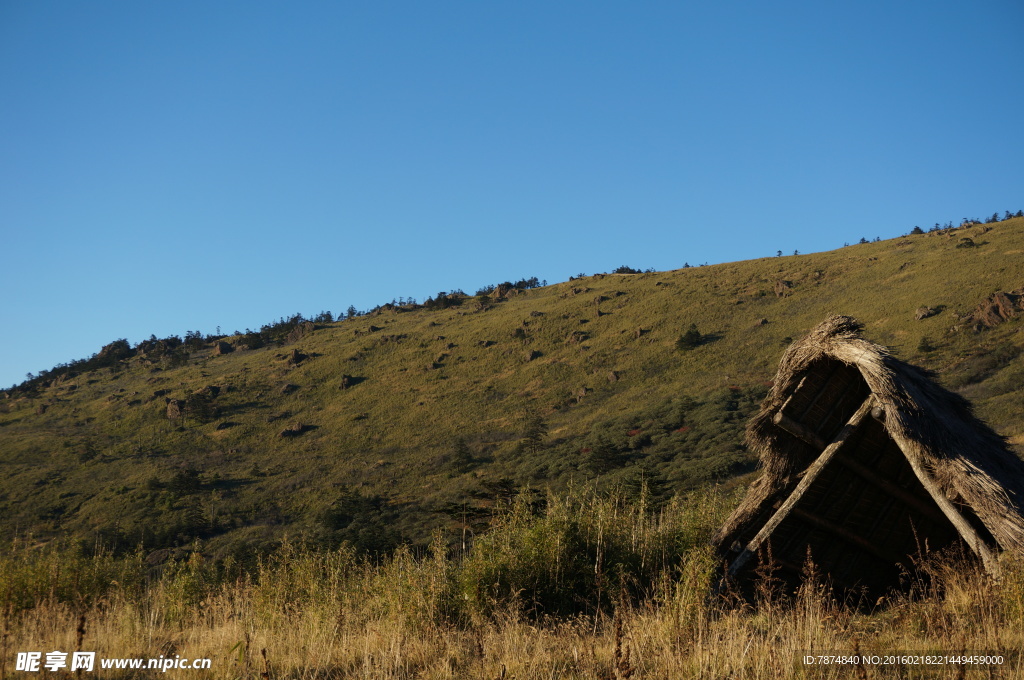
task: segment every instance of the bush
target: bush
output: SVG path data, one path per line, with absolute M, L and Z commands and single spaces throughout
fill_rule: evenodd
M 514 609 L 534 618 L 550 615 L 592 614 L 598 611 L 611 612 L 616 605 L 650 596 L 660 578 L 676 569 L 696 547 L 707 540 L 718 521 L 719 503 L 717 497 L 705 497 L 701 503 L 685 503 L 677 498 L 656 515 L 642 506 L 629 504 L 621 495 L 601 498 L 595 494 L 573 498 L 549 498 L 545 515 L 536 518 L 522 499 L 497 519 L 492 529 L 475 542 L 459 573 L 459 587 L 472 616 L 488 616 Z
M 699 346 L 702 342 L 703 337 L 697 328 L 695 324 L 691 324 L 690 328 L 676 341 L 676 349 L 683 351 L 689 351 Z

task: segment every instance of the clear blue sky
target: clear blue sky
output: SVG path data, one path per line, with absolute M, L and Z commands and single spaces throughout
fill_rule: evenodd
M 71 2 L 0 0 L 0 387 L 19 382 L 30 372 L 89 355 L 113 339 L 252 328 L 283 315 L 369 307 L 381 302 L 534 275 L 552 282 L 621 265 L 659 269 L 834 248 L 863 236 L 888 238 L 933 223 L 1024 208 L 1024 6 L 1017 0 L 969 2 L 214 2 Z

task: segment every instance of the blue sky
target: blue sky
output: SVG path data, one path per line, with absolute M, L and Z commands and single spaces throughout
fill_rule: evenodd
M 579 2 L 169 2 L 163 3 L 0 0 L 0 320 L 0 387 L 22 381 L 26 373 L 87 356 L 114 339 L 253 328 L 283 315 L 370 307 L 383 301 L 529 276 L 555 281 L 617 267 L 673 269 L 683 265 L 832 249 L 862 236 L 890 238 L 919 225 L 1024 208 L 1024 40 L 1024 6 L 1017 2 Z

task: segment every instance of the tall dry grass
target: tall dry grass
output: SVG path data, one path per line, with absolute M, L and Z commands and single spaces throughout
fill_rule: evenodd
M 512 508 L 464 554 L 451 552 L 439 534 L 426 555 L 403 550 L 373 562 L 345 549 L 319 553 L 288 543 L 249 572 L 204 561 L 200 552 L 156 571 L 140 557 L 80 556 L 69 551 L 18 546 L 0 559 L 2 679 L 29 676 L 13 669 L 16 651 L 96 651 L 102 657 L 181 657 L 213 659 L 210 671 L 168 671 L 181 676 L 223 678 L 520 678 L 751 678 L 1015 678 L 1024 675 L 1017 653 L 1024 642 L 1024 570 L 1011 563 L 997 584 L 964 561 L 924 560 L 904 591 L 867 612 L 836 603 L 826 583 L 810 564 L 798 592 L 784 594 L 767 582 L 751 603 L 726 594 L 713 596 L 718 565 L 705 544 L 726 503 L 714 496 L 677 501 L 658 511 L 617 499 L 583 495 L 553 499 L 539 516 L 524 505 Z M 953 654 L 966 651 L 1002 653 L 1008 660 L 1002 667 L 802 666 L 801 655 L 908 652 Z

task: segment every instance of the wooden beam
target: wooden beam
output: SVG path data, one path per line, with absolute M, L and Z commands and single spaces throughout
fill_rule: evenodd
M 895 556 L 884 552 L 865 538 L 831 521 L 798 508 L 794 507 L 791 512 L 795 516 L 800 518 L 838 537 L 846 542 L 854 545 L 875 557 L 887 563 L 896 564 L 907 556 L 903 555 Z
M 847 455 L 840 453 L 836 457 L 837 461 L 869 483 L 880 489 L 885 493 L 897 499 L 910 508 L 917 511 L 929 519 L 941 523 L 948 521 L 946 517 L 935 504 L 927 501 L 876 474 L 865 466 Z
M 827 447 L 828 442 L 812 430 L 801 423 L 787 416 L 781 408 L 773 418 L 773 422 L 781 428 L 810 445 L 820 452 Z
M 792 493 L 737 557 L 733 561 L 727 572 L 729 576 L 735 575 L 757 552 L 796 505 L 840 449 L 847 441 L 868 414 L 873 404 L 873 397 L 869 395 L 832 442 L 827 445 L 820 455 L 805 471 L 801 480 Z
M 933 521 L 944 522 L 948 519 L 935 504 L 926 501 L 881 477 L 848 455 L 839 452 L 835 459 L 866 481 L 899 500 L 905 505 L 919 512 Z M 817 449 L 822 450 L 827 446 L 827 442 L 817 434 L 802 424 L 788 417 L 781 409 L 772 419 L 781 428 Z M 875 405 L 871 410 L 872 416 L 879 407 Z
M 941 511 L 957 530 L 961 537 L 973 551 L 981 559 L 986 570 L 996 578 L 1000 577 L 1001 571 L 995 554 L 988 545 L 945 495 L 917 455 L 914 443 L 896 434 L 891 434 L 908 461 L 915 474 Z

